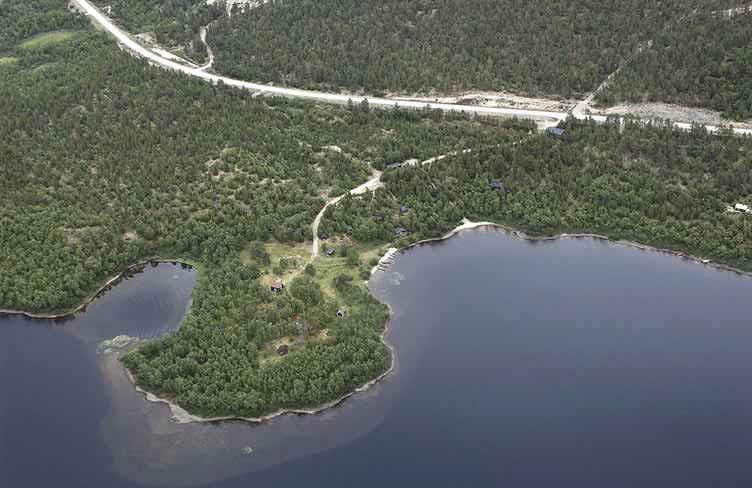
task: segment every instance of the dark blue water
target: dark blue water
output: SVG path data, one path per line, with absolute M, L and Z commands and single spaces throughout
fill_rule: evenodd
M 101 375 L 96 362 L 96 342 L 123 333 L 150 338 L 175 329 L 185 313 L 195 281 L 195 271 L 171 264 L 162 264 L 157 267 L 147 267 L 145 272 L 122 282 L 114 290 L 88 307 L 85 313 L 65 322 L 26 319 L 20 317 L 0 318 L 0 487 L 87 486 L 111 486 L 112 474 L 108 469 L 112 459 L 107 449 L 103 448 L 99 432 L 99 423 L 104 421 L 109 409 L 109 398 L 104 394 L 106 378 Z
M 75 332 L 77 321 L 58 328 L 15 319 L 0 320 L 0 435 L 0 486 L 166 486 L 189 484 L 226 487 L 271 486 L 415 486 L 740 487 L 752 484 L 752 463 L 747 462 L 752 436 L 752 280 L 669 256 L 586 240 L 529 243 L 495 231 L 472 231 L 440 244 L 411 249 L 387 272 L 372 280 L 371 287 L 394 311 L 389 336 L 397 351 L 397 371 L 375 388 L 320 416 L 287 416 L 256 428 L 238 423 L 174 425 L 165 406 L 146 403 L 108 362 L 92 353 L 94 332 Z M 177 283 L 147 274 L 139 278 L 152 283 L 151 297 L 157 289 L 174 290 Z M 162 308 L 180 310 L 179 293 L 149 312 L 155 318 Z M 118 302 L 118 288 L 100 302 Z

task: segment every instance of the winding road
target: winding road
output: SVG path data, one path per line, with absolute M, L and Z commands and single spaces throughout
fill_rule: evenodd
M 207 51 L 208 60 L 206 64 L 198 68 L 198 71 L 205 71 L 213 66 L 214 60 L 214 56 L 212 51 L 206 40 L 207 34 L 207 27 L 201 27 L 200 32 L 200 40 L 204 45 Z
M 409 101 L 375 97 L 365 97 L 273 86 L 245 81 L 205 72 L 213 65 L 214 57 L 206 41 L 207 28 L 201 29 L 201 39 L 207 47 L 209 60 L 206 65 L 199 67 L 186 65 L 167 58 L 135 41 L 132 36 L 115 25 L 112 20 L 95 7 L 89 0 L 70 0 L 72 4 L 117 40 L 123 48 L 155 65 L 168 70 L 199 78 L 214 84 L 221 83 L 226 85 L 259 93 L 335 104 L 360 103 L 366 99 L 370 106 L 383 107 L 395 107 L 419 109 L 427 108 L 453 112 L 463 112 L 489 116 L 516 117 L 554 125 L 570 116 L 580 119 L 591 119 L 602 124 L 607 120 L 606 116 L 587 114 L 585 110 L 597 92 L 606 85 L 616 73 L 612 74 L 592 95 L 576 106 L 572 112 L 544 111 L 468 105 Z M 329 199 L 312 224 L 313 237 L 312 258 L 319 255 L 319 242 L 318 229 L 325 212 L 329 207 L 338 203 L 345 195 Z M 373 176 L 367 181 L 347 193 L 355 195 L 374 190 L 382 185 L 380 172 L 374 171 Z M 693 124 L 681 122 L 673 122 L 675 127 L 686 130 L 691 128 Z M 752 135 L 752 129 L 734 128 L 735 133 L 741 135 Z M 427 160 L 420 164 L 427 164 L 458 153 L 454 152 Z M 723 13 L 732 15 L 748 11 L 750 6 Z M 705 125 L 709 132 L 720 130 L 718 126 Z M 466 148 L 462 153 L 472 151 Z
M 606 116 L 586 114 L 579 110 L 570 113 L 564 112 L 531 110 L 442 103 L 431 103 L 397 100 L 385 98 L 356 96 L 267 85 L 240 80 L 206 72 L 204 67 L 197 68 L 184 65 L 161 55 L 135 41 L 132 36 L 113 24 L 112 20 L 101 12 L 88 0 L 72 0 L 72 4 L 76 6 L 93 21 L 114 37 L 125 49 L 159 67 L 202 79 L 215 84 L 220 82 L 226 85 L 263 94 L 335 104 L 360 103 L 366 99 L 371 106 L 380 107 L 397 107 L 419 109 L 427 108 L 453 112 L 463 112 L 489 116 L 514 117 L 529 119 L 549 125 L 553 125 L 571 116 L 580 119 L 590 119 L 602 123 L 606 121 Z M 734 132 L 741 135 L 752 135 L 752 129 L 735 128 Z M 674 122 L 675 127 L 687 130 L 692 127 L 690 123 Z M 712 132 L 717 131 L 719 127 L 707 125 L 707 129 Z
M 396 101 L 391 99 L 354 96 L 265 85 L 208 73 L 199 68 L 193 68 L 165 58 L 135 41 L 130 35 L 113 24 L 112 20 L 102 13 L 88 0 L 72 0 L 72 3 L 110 34 L 128 51 L 162 68 L 200 78 L 215 84 L 221 82 L 226 85 L 265 94 L 337 104 L 347 104 L 349 100 L 357 104 L 366 99 L 371 106 L 384 107 L 398 107 L 421 109 L 427 107 L 455 112 L 467 112 L 487 115 L 525 118 L 545 122 L 558 122 L 566 118 L 567 113 L 476 106 L 404 101 Z
M 347 195 L 359 195 L 368 192 L 372 192 L 383 186 L 381 180 L 382 172 L 374 169 L 370 178 L 364 183 L 354 188 L 346 193 L 328 200 L 323 208 L 317 215 L 312 225 L 313 238 L 311 259 L 318 257 L 320 253 L 320 240 L 318 230 L 321 222 L 328 208 L 337 204 Z M 402 166 L 425 166 L 444 159 L 450 157 L 473 152 L 472 148 L 453 151 L 421 161 L 413 160 L 405 162 Z M 517 141 L 511 144 L 514 146 L 523 141 Z M 500 144 L 492 147 L 500 147 Z
M 373 191 L 382 186 L 381 179 L 382 172 L 374 170 L 369 180 L 346 193 L 337 197 L 329 199 L 323 208 L 317 215 L 312 226 L 313 237 L 312 252 L 312 258 L 319 256 L 320 241 L 318 231 L 319 226 L 324 215 L 329 207 L 338 203 L 346 194 L 357 195 L 362 194 L 369 191 Z

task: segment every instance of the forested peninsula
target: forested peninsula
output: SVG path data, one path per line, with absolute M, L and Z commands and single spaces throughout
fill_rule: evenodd
M 752 270 L 752 215 L 726 209 L 738 203 L 752 204 L 752 140 L 723 131 L 715 136 L 698 127 L 688 132 L 674 131 L 668 124 L 566 122 L 561 133 L 540 133 L 532 123 L 429 111 L 373 110 L 366 104 L 337 107 L 266 98 L 157 69 L 120 51 L 114 43 L 55 2 L 8 2 L 0 8 L 27 22 L 0 23 L 0 139 L 0 308 L 57 312 L 74 306 L 112 275 L 131 264 L 155 256 L 190 260 L 200 271 L 191 309 L 177 333 L 140 345 L 122 358 L 138 385 L 199 415 L 257 417 L 282 409 L 315 407 L 340 397 L 388 370 L 390 354 L 381 339 L 389 312 L 368 293 L 363 281 L 385 248 L 443 234 L 464 218 L 497 222 L 540 236 L 564 232 L 593 232 L 681 251 Z M 324 240 L 322 256 L 311 257 L 311 223 L 327 202 L 370 178 L 382 169 L 380 190 L 347 196 L 327 210 L 318 232 Z
M 385 371 L 391 359 L 380 337 L 387 320 L 387 309 L 371 297 L 360 278 L 368 263 L 354 252 L 312 262 L 310 258 L 311 224 L 329 197 L 339 195 L 365 181 L 375 167 L 412 158 L 425 159 L 443 152 L 513 140 L 535 127 L 527 123 L 421 111 L 372 110 L 366 105 L 339 107 L 253 97 L 252 93 L 209 84 L 155 68 L 124 53 L 104 35 L 85 29 L 86 23 L 55 2 L 22 7 L 13 15 L 64 19 L 56 24 L 37 22 L 34 30 L 4 33 L 0 69 L 0 163 L 0 308 L 52 313 L 74 307 L 111 276 L 132 264 L 153 256 L 189 260 L 201 271 L 191 311 L 176 335 L 147 344 L 123 358 L 139 384 L 199 414 L 256 416 L 282 408 L 315 406 L 345 394 Z M 270 286 L 279 278 L 287 285 L 282 293 L 273 293 Z M 283 344 L 289 354 L 278 355 Z

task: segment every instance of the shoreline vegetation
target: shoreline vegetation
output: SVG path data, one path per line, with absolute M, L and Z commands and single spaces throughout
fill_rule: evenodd
M 609 244 L 629 247 L 641 250 L 660 253 L 688 260 L 722 271 L 731 272 L 752 278 L 752 273 L 720 263 L 709 262 L 705 259 L 682 252 L 669 249 L 664 249 L 625 240 L 614 240 L 604 235 L 588 233 L 563 233 L 551 236 L 530 236 L 524 232 L 505 225 L 492 222 L 474 222 L 464 219 L 463 223 L 442 236 L 420 240 L 400 248 L 390 247 L 371 271 L 372 276 L 379 272 L 385 272 L 395 256 L 422 245 L 442 242 L 468 230 L 487 228 L 499 229 L 514 237 L 529 241 L 555 241 L 561 239 L 577 239 L 588 238 L 604 241 Z M 356 394 L 366 391 L 384 379 L 394 371 L 398 360 L 393 344 L 388 341 L 390 316 L 381 335 L 381 341 L 388 348 L 391 359 L 388 369 L 375 378 L 336 399 L 315 407 L 309 408 L 282 409 L 259 417 L 225 416 L 205 417 L 191 413 L 173 401 L 161 397 L 138 386 L 134 377 L 128 368 L 122 365 L 124 371 L 138 393 L 144 396 L 145 401 L 166 404 L 171 412 L 171 420 L 180 424 L 201 422 L 242 421 L 253 423 L 261 423 L 286 414 L 305 415 L 314 415 L 337 406 Z M 151 263 L 169 263 L 186 265 L 198 269 L 197 265 L 190 260 L 159 258 L 153 258 L 134 263 L 105 282 L 96 292 L 73 310 L 55 315 L 30 313 L 25 311 L 0 310 L 0 315 L 21 315 L 33 319 L 51 319 L 66 318 L 84 310 L 87 306 L 115 286 L 131 272 Z
M 387 321 L 380 338 L 389 351 L 391 359 L 388 369 L 373 379 L 334 400 L 325 403 L 319 406 L 310 408 L 302 408 L 280 409 L 274 412 L 258 417 L 229 416 L 204 417 L 191 413 L 173 401 L 161 397 L 139 387 L 135 379 L 128 368 L 123 365 L 123 368 L 135 391 L 143 395 L 145 400 L 154 403 L 162 403 L 167 405 L 171 412 L 171 420 L 179 424 L 230 421 L 243 421 L 251 423 L 262 423 L 283 415 L 291 414 L 300 415 L 314 415 L 337 406 L 358 393 L 366 391 L 388 376 L 397 366 L 397 357 L 393 345 L 385 338 L 389 331 L 390 317 Z
M 729 272 L 752 278 L 752 273 L 719 263 L 708 262 L 706 259 L 675 250 L 659 248 L 625 240 L 615 240 L 603 235 L 588 233 L 563 233 L 551 236 L 531 236 L 522 231 L 514 229 L 506 225 L 489 222 L 474 222 L 464 219 L 463 223 L 442 236 L 420 240 L 400 248 L 390 247 L 379 260 L 379 264 L 372 269 L 372 276 L 379 272 L 385 272 L 395 256 L 422 245 L 439 243 L 452 238 L 465 231 L 486 228 L 501 230 L 510 236 L 528 241 L 554 241 L 562 239 L 595 239 L 613 245 L 624 246 L 644 251 L 655 252 L 695 262 L 720 271 Z M 229 421 L 243 421 L 251 423 L 261 423 L 286 414 L 301 415 L 314 415 L 338 406 L 355 395 L 368 390 L 391 374 L 396 368 L 398 360 L 394 346 L 387 337 L 390 330 L 391 312 L 390 307 L 390 316 L 381 335 L 382 342 L 390 350 L 391 362 L 388 369 L 375 378 L 336 399 L 315 407 L 307 408 L 281 409 L 260 417 L 226 416 L 205 417 L 193 414 L 171 400 L 160 397 L 138 386 L 128 368 L 123 367 L 129 379 L 138 393 L 144 396 L 145 400 L 154 403 L 161 403 L 167 405 L 171 412 L 171 419 L 178 424 Z
M 371 275 L 375 275 L 379 271 L 385 271 L 395 256 L 416 246 L 446 240 L 463 231 L 485 227 L 490 227 L 503 230 L 517 237 L 530 241 L 550 241 L 569 238 L 589 238 L 606 241 L 611 244 L 625 246 L 643 250 L 667 254 L 699 263 L 719 270 L 752 277 L 752 272 L 746 271 L 733 266 L 715 262 L 685 252 L 651 246 L 628 240 L 615 240 L 605 235 L 592 233 L 562 233 L 550 236 L 531 236 L 508 225 L 485 221 L 481 222 L 472 222 L 466 219 L 463 223 L 454 229 L 440 237 L 422 239 L 400 248 L 390 247 L 371 270 Z M 186 265 L 198 270 L 200 266 L 193 260 L 187 259 L 161 258 L 155 257 L 142 260 L 128 266 L 123 270 L 105 281 L 94 293 L 87 297 L 77 306 L 66 311 L 45 313 L 38 313 L 21 310 L 0 309 L 0 316 L 16 316 L 20 315 L 30 319 L 41 320 L 52 320 L 69 318 L 80 312 L 85 312 L 86 307 L 129 276 L 128 273 L 148 264 L 157 263 L 168 263 Z
M 67 310 L 59 311 L 54 311 L 46 313 L 42 312 L 34 312 L 22 310 L 0 309 L 0 317 L 5 316 L 22 316 L 30 319 L 41 320 L 51 320 L 55 321 L 70 318 L 80 312 L 84 312 L 87 307 L 123 280 L 133 276 L 142 271 L 145 266 L 154 263 L 168 263 L 184 265 L 198 270 L 201 266 L 195 261 L 190 259 L 153 257 L 140 260 L 127 266 L 126 268 L 109 278 L 92 293 L 86 297 L 76 306 Z
M 442 236 L 420 240 L 400 248 L 390 247 L 371 271 L 372 276 L 379 272 L 385 272 L 394 257 L 411 249 L 422 245 L 442 242 L 468 230 L 487 228 L 499 229 L 514 237 L 529 241 L 555 241 L 561 239 L 577 239 L 588 238 L 604 241 L 609 244 L 629 247 L 645 251 L 661 253 L 695 262 L 722 271 L 731 272 L 743 276 L 752 277 L 752 273 L 720 263 L 709 262 L 703 258 L 675 250 L 659 248 L 625 240 L 614 240 L 604 235 L 589 233 L 563 233 L 551 236 L 532 236 L 506 225 L 492 222 L 474 222 L 464 219 L 463 223 Z M 138 386 L 134 377 L 126 365 L 121 365 L 134 388 L 148 402 L 166 404 L 171 412 L 171 420 L 180 424 L 201 422 L 242 421 L 253 423 L 261 423 L 286 414 L 305 415 L 314 415 L 339 405 L 354 395 L 366 391 L 384 379 L 395 370 L 398 360 L 393 344 L 388 341 L 390 316 L 380 337 L 383 344 L 389 351 L 391 359 L 388 369 L 373 379 L 336 399 L 312 408 L 303 408 L 281 409 L 259 417 L 231 416 L 233 415 L 206 417 L 193 414 L 173 401 L 161 397 Z M 106 281 L 97 291 L 72 310 L 57 314 L 36 314 L 24 311 L 0 310 L 0 315 L 22 315 L 28 318 L 38 320 L 66 318 L 84 310 L 87 306 L 117 285 L 133 271 L 139 272 L 139 268 L 152 263 L 170 263 L 190 266 L 198 270 L 199 266 L 191 260 L 162 258 L 157 257 L 136 262 Z M 133 346 L 139 345 L 134 342 Z
M 427 238 L 408 245 L 400 249 L 400 253 L 414 247 L 424 244 L 443 241 L 465 230 L 486 227 L 490 227 L 500 229 L 516 237 L 529 241 L 553 241 L 561 239 L 578 239 L 587 238 L 604 241 L 610 244 L 624 246 L 646 251 L 667 254 L 720 270 L 734 273 L 743 276 L 752 277 L 752 272 L 743 270 L 726 264 L 713 262 L 705 258 L 696 256 L 685 252 L 652 246 L 628 240 L 618 239 L 613 239 L 605 235 L 593 233 L 561 233 L 550 236 L 532 236 L 507 225 L 490 222 L 472 222 L 465 219 L 462 224 L 440 238 Z

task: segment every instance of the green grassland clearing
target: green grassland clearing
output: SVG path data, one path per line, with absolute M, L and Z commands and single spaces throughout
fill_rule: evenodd
M 310 259 L 310 246 L 304 243 L 291 245 L 272 242 L 264 244 L 264 248 L 268 254 L 270 259 L 270 263 L 262 268 L 260 280 L 262 284 L 268 286 L 277 279 L 281 279 L 286 285 L 301 272 Z M 249 249 L 245 249 L 241 254 L 241 261 L 245 263 L 255 262 Z
M 372 245 L 368 244 L 351 245 L 349 241 L 332 239 L 323 245 L 323 249 L 334 248 L 336 253 L 332 256 L 321 255 L 312 263 L 316 270 L 316 277 L 320 284 L 323 292 L 332 297 L 336 295 L 333 285 L 334 277 L 343 274 L 353 277 L 353 282 L 365 281 L 370 274 L 371 263 L 382 254 L 383 245 L 379 244 Z M 343 254 L 342 250 L 346 245 L 348 254 L 357 254 L 357 261 L 349 259 Z
M 270 286 L 275 280 L 280 279 L 287 286 L 309 263 L 316 269 L 315 277 L 325 294 L 331 298 L 337 296 L 333 287 L 333 279 L 340 274 L 350 275 L 357 282 L 365 276 L 365 271 L 370 270 L 370 264 L 383 253 L 383 244 L 354 244 L 347 238 L 334 236 L 321 244 L 323 250 L 334 248 L 336 253 L 332 256 L 322 255 L 312 260 L 310 253 L 310 243 L 286 244 L 274 242 L 265 244 L 264 248 L 269 255 L 270 263 L 262 267 L 260 281 L 266 286 Z M 255 262 L 249 248 L 241 252 L 241 260 L 245 263 Z M 357 260 L 348 259 L 344 252 L 345 248 L 348 254 L 354 253 L 358 256 Z
M 38 49 L 69 40 L 79 35 L 80 31 L 54 31 L 50 32 L 42 33 L 29 38 L 19 44 L 19 47 L 25 49 Z
M 287 287 L 282 293 L 290 293 L 289 287 L 295 278 L 305 272 L 306 266 L 311 265 L 316 272 L 311 276 L 319 285 L 325 300 L 313 315 L 300 319 L 303 324 L 308 323 L 310 328 L 301 330 L 300 334 L 283 336 L 267 343 L 259 353 L 259 365 L 265 365 L 284 360 L 286 354 L 279 354 L 280 346 L 287 346 L 290 354 L 297 348 L 316 342 L 329 340 L 330 332 L 329 327 L 339 320 L 337 312 L 342 311 L 342 318 L 359 313 L 362 304 L 350 300 L 335 289 L 335 277 L 342 275 L 350 277 L 354 286 L 365 288 L 365 276 L 370 275 L 370 269 L 384 251 L 384 244 L 355 244 L 345 237 L 333 236 L 325 242 L 323 249 L 333 248 L 337 251 L 331 256 L 323 255 L 312 259 L 310 253 L 310 243 L 304 243 L 288 245 L 274 242 L 264 244 L 264 249 L 269 257 L 269 263 L 262 266 L 260 281 L 267 288 L 276 280 L 280 278 Z M 259 264 L 252 256 L 250 246 L 241 255 L 242 262 Z

